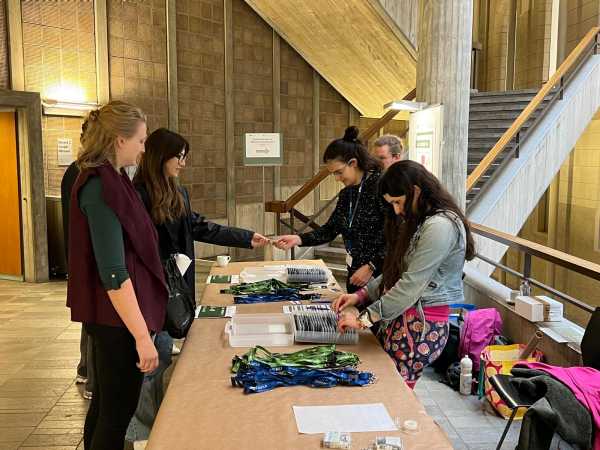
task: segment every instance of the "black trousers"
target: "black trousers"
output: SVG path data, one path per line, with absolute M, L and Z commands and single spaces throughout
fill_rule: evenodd
M 92 337 L 95 375 L 95 388 L 86 418 L 84 429 L 84 450 L 123 450 L 125 436 L 128 425 L 136 409 L 143 379 L 143 374 L 136 365 L 138 358 L 134 338 L 126 328 L 115 327 L 93 324 L 85 324 L 86 330 Z

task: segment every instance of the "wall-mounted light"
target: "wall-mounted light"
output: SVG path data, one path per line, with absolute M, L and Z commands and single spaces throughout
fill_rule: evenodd
M 43 112 L 46 115 L 68 116 L 75 117 L 84 117 L 92 110 L 98 108 L 98 104 L 85 101 L 86 97 L 82 88 L 78 86 L 67 84 L 62 84 L 51 87 L 44 93 L 42 102 Z
M 414 112 L 419 111 L 427 107 L 427 103 L 423 102 L 419 102 L 406 100 L 396 100 L 391 102 L 384 105 L 384 109 L 388 109 L 397 111 L 401 111 Z
M 59 101 L 46 99 L 42 101 L 43 114 L 46 115 L 62 116 L 77 117 L 85 117 L 90 111 L 98 108 L 98 105 L 94 103 L 82 103 Z

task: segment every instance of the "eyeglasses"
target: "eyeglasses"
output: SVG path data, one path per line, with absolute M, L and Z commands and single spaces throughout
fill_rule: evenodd
M 332 172 L 333 175 L 336 176 L 341 176 L 345 170 L 348 165 L 347 163 L 344 163 L 342 167 Z

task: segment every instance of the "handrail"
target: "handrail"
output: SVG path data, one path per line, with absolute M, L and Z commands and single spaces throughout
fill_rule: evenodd
M 554 249 L 490 228 L 479 224 L 471 223 L 471 228 L 474 233 L 511 247 L 565 268 L 580 274 L 600 281 L 600 265 Z
M 567 269 L 596 280 L 600 280 L 600 265 L 585 260 L 563 252 L 478 224 L 471 223 L 471 228 L 474 233 L 508 246 L 525 254 L 523 274 L 517 271 L 477 253 L 477 258 L 501 270 L 516 276 L 541 289 L 589 313 L 593 312 L 595 307 L 590 305 L 542 283 L 531 277 L 531 257 L 534 256 Z
M 285 201 L 270 201 L 265 204 L 265 212 L 285 213 L 289 212 L 325 179 L 330 174 L 326 168 L 323 168 L 295 192 Z M 372 125 L 359 135 L 359 139 L 363 142 L 367 142 L 380 129 L 392 120 L 399 112 L 398 110 L 389 110 L 380 118 L 375 121 Z M 412 100 L 416 98 L 416 87 L 406 95 L 402 100 Z
M 546 97 L 556 85 L 562 85 L 562 79 L 565 75 L 575 64 L 584 53 L 588 46 L 593 43 L 598 43 L 598 35 L 600 31 L 600 27 L 593 27 L 589 31 L 540 90 L 518 117 L 508 130 L 504 133 L 490 151 L 485 156 L 471 174 L 468 176 L 466 189 L 468 193 L 487 171 L 495 160 L 515 136 L 517 136 L 523 126 L 542 103 Z

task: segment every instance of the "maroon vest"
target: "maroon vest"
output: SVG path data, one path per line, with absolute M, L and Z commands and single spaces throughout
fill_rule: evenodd
M 125 325 L 114 308 L 101 281 L 94 254 L 87 218 L 78 206 L 79 191 L 91 176 L 101 177 L 103 199 L 116 215 L 122 226 L 126 267 L 135 291 L 138 303 L 149 330 L 161 331 L 164 323 L 168 293 L 163 270 L 158 251 L 158 234 L 136 190 L 127 175 L 117 173 L 110 164 L 106 163 L 100 167 L 84 170 L 78 177 L 71 193 L 71 204 L 69 222 L 69 245 L 67 305 L 71 310 L 71 320 L 78 322 L 124 327 Z

